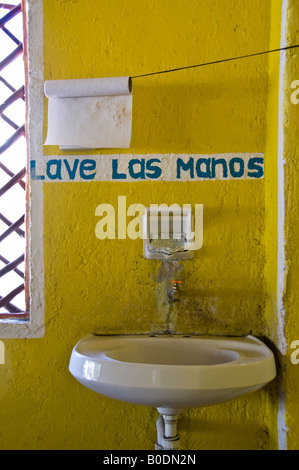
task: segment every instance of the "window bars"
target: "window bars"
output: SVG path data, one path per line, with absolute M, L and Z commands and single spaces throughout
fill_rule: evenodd
M 26 239 L 25 235 L 28 218 L 26 212 L 26 175 L 27 157 L 25 133 L 25 76 L 23 56 L 23 24 L 22 3 L 16 5 L 5 3 L 0 3 L 0 118 L 0 255 L 0 321 L 14 321 L 29 320 L 29 298 L 27 282 L 28 274 Z

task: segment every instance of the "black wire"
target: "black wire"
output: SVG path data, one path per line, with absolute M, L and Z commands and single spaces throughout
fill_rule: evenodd
M 238 60 L 266 54 L 297 48 L 299 47 L 299 44 L 295 44 L 297 45 L 288 46 L 281 48 L 266 51 L 254 53 L 248 55 L 231 58 L 224 59 L 200 64 L 187 66 L 178 68 L 160 71 L 145 74 L 133 76 L 131 77 L 132 79 L 161 74 L 179 71 L 194 68 L 223 63 L 225 62 Z

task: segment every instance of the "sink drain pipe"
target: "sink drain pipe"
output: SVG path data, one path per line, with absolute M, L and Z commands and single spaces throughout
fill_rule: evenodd
M 157 437 L 157 441 L 155 445 L 155 450 L 179 450 L 180 439 L 177 433 L 177 421 L 180 414 L 167 414 L 161 413 L 156 421 Z

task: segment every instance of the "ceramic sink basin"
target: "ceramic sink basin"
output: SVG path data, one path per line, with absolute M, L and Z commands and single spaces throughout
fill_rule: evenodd
M 226 401 L 260 388 L 276 377 L 275 361 L 272 351 L 262 342 L 253 336 L 241 337 L 185 336 L 173 335 L 147 336 L 143 335 L 123 336 L 102 336 L 90 335 L 81 339 L 74 348 L 72 352 L 69 367 L 70 372 L 81 384 L 98 393 L 116 399 L 136 404 L 147 405 L 159 408 L 180 408 L 205 406 Z

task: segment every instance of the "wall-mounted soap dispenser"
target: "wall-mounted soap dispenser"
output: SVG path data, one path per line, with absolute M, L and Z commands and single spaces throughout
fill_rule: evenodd
M 146 259 L 191 259 L 194 255 L 194 251 L 190 249 L 192 237 L 192 217 L 191 208 L 187 207 L 174 206 L 164 207 L 161 206 L 146 208 L 143 218 L 143 254 Z

